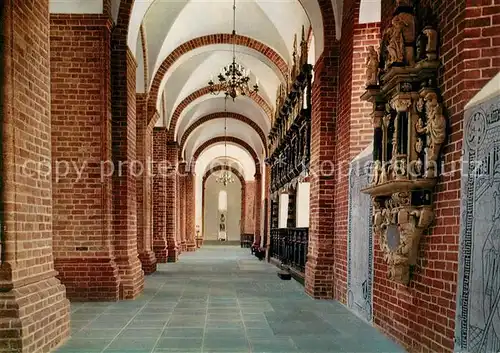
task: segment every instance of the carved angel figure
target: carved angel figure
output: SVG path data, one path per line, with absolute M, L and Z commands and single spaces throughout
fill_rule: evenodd
M 375 46 L 369 46 L 366 61 L 366 87 L 378 85 L 377 84 L 377 77 L 379 66 L 379 61 L 378 54 L 374 47 Z

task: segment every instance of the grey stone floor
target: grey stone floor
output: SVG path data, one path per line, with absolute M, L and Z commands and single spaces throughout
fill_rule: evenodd
M 136 300 L 111 303 L 75 303 L 71 304 L 72 336 L 57 352 L 61 353 L 78 352 L 87 353 L 106 352 L 127 353 L 172 352 L 197 353 L 220 352 L 288 353 L 375 352 L 405 352 L 402 348 L 392 342 L 374 328 L 359 319 L 338 303 L 330 301 L 316 301 L 305 295 L 303 287 L 295 281 L 282 281 L 276 276 L 277 268 L 250 256 L 250 250 L 224 246 L 207 246 L 195 253 L 183 253 L 178 263 L 160 265 L 156 273 L 147 277 L 144 293 Z

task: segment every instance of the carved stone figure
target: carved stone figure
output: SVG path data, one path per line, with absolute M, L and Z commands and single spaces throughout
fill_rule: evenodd
M 371 181 L 370 180 L 371 185 L 378 185 L 380 181 L 381 167 L 381 162 L 377 160 L 378 161 L 374 161 L 372 172 Z
M 415 150 L 417 153 L 421 153 L 423 150 L 423 146 L 424 148 L 423 144 L 424 144 L 422 139 L 421 138 L 417 138 L 417 140 L 415 144 Z
M 427 157 L 428 161 L 436 162 L 440 149 L 440 148 L 446 137 L 446 120 L 443 114 L 441 105 L 438 101 L 437 94 L 433 92 L 428 92 L 424 98 L 425 102 L 427 123 L 424 127 L 421 120 L 417 123 L 416 129 L 418 133 L 422 134 L 425 133 L 428 137 L 428 153 Z
M 306 39 L 304 26 L 302 26 L 301 40 L 301 44 L 300 45 L 301 49 L 300 60 L 299 59 L 300 65 L 300 69 L 301 69 L 303 65 L 307 63 L 308 55 L 308 46 L 307 39 Z
M 386 168 L 385 166 L 382 166 L 380 174 L 379 184 L 387 183 L 388 179 Z
M 387 29 L 385 35 L 388 39 L 387 51 L 388 49 L 388 57 L 386 63 L 386 70 L 392 65 L 396 63 L 402 64 L 404 59 L 404 45 L 403 28 L 404 24 L 400 21 L 398 17 L 394 17 L 392 21 L 392 26 Z
M 403 37 L 406 44 L 409 44 L 415 41 L 416 37 L 416 31 L 414 23 L 415 23 L 415 16 L 409 13 L 401 13 L 395 17 L 400 24 L 401 27 L 403 32 Z
M 366 86 L 368 87 L 377 85 L 377 78 L 379 66 L 379 56 L 376 50 L 375 50 L 374 46 L 369 46 L 369 49 L 366 60 Z
M 428 60 L 434 60 L 437 58 L 437 54 L 438 36 L 437 31 L 432 28 L 427 28 L 423 30 L 423 32 L 427 37 L 427 41 L 426 52 Z

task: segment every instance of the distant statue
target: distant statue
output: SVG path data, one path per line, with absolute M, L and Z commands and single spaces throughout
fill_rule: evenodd
M 368 87 L 377 85 L 377 77 L 379 66 L 379 61 L 378 54 L 374 47 L 375 46 L 369 46 L 368 50 L 369 49 L 366 60 L 366 86 Z

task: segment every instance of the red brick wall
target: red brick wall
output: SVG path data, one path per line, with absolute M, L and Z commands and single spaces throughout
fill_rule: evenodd
M 254 192 L 255 196 L 254 207 L 254 244 L 260 244 L 261 234 L 261 214 L 263 202 L 262 201 L 262 175 L 259 170 L 258 174 L 255 174 L 255 185 Z
M 0 10 L 0 72 L 1 160 L 2 191 L 1 195 L 2 217 L 0 268 L 0 352 L 48 352 L 69 336 L 69 303 L 65 297 L 65 288 L 55 276 L 52 249 L 52 227 L 53 217 L 51 196 L 52 188 L 50 171 L 51 155 L 51 145 L 49 37 L 50 26 L 49 21 L 48 1 L 6 0 Z M 35 167 L 35 162 L 44 162 L 46 167 L 41 169 Z
M 153 250 L 159 263 L 166 263 L 168 255 L 167 250 L 166 228 L 167 224 L 166 213 L 166 172 L 165 168 L 166 154 L 166 130 L 163 128 L 154 128 L 153 133 L 153 189 L 152 193 L 153 207 Z
M 178 211 L 178 233 L 180 234 L 181 242 L 181 247 L 183 251 L 187 251 L 186 226 L 186 221 L 185 217 L 187 196 L 186 193 L 186 163 L 179 163 L 178 193 L 178 202 L 179 206 Z
M 177 215 L 178 205 L 177 201 L 178 197 L 177 183 L 178 179 L 178 145 L 167 140 L 166 147 L 166 160 L 168 163 L 168 169 L 166 177 L 166 234 L 168 249 L 168 262 L 177 262 L 181 244 L 179 240 L 179 235 L 177 226 L 178 222 Z M 169 132 L 167 132 L 168 137 Z
M 372 131 L 370 114 L 372 109 L 372 104 L 360 101 L 360 97 L 365 89 L 365 55 L 369 45 L 373 45 L 377 48 L 379 44 L 380 33 L 379 24 L 359 24 L 359 16 L 360 0 L 345 0 L 343 7 L 343 23 L 340 47 L 341 57 L 339 67 L 340 86 L 339 93 L 339 108 L 336 127 L 336 167 L 337 179 L 335 195 L 335 276 L 334 285 L 336 298 L 346 304 L 347 278 L 347 251 L 348 241 L 347 237 L 348 221 L 348 173 L 350 161 L 368 145 L 372 138 Z
M 460 172 L 450 172 L 460 159 L 463 134 L 463 114 L 465 104 L 500 70 L 499 55 L 498 16 L 500 5 L 495 0 L 470 1 L 456 0 L 445 2 L 431 2 L 438 19 L 438 27 L 441 42 L 440 51 L 442 66 L 439 77 L 440 87 L 450 126 L 450 135 L 444 149 L 445 175 L 442 175 L 436 188 L 435 203 L 436 217 L 435 224 L 421 241 L 419 257 L 415 276 L 408 288 L 385 279 L 386 269 L 377 241 L 375 247 L 374 322 L 397 340 L 403 343 L 412 351 L 452 352 L 455 323 L 455 308 L 457 284 L 460 203 Z M 392 1 L 383 1 L 383 24 L 388 23 L 393 7 Z
M 196 251 L 195 234 L 195 204 L 196 197 L 195 180 L 195 175 L 192 171 L 186 174 L 185 181 L 186 204 L 185 211 L 185 225 L 186 233 L 187 251 Z
M 136 70 L 137 63 L 126 44 L 126 27 L 120 23 L 113 29 L 112 46 L 112 64 L 111 68 L 112 98 L 112 156 L 114 164 L 118 171 L 113 174 L 113 225 L 114 253 L 121 277 L 120 290 L 120 297 L 128 299 L 132 299 L 136 297 L 142 292 L 144 284 L 144 275 L 137 251 L 137 215 L 135 166 L 136 158 Z M 120 163 L 123 163 L 123 168 L 120 168 Z
M 338 77 L 339 43 L 335 38 L 335 22 L 331 21 L 324 21 L 325 45 L 324 51 L 318 59 L 314 67 L 314 80 L 312 90 L 311 142 L 310 181 L 311 182 L 309 244 L 305 278 L 305 288 L 307 293 L 316 298 L 333 298 L 334 264 L 334 238 L 332 232 L 334 221 L 334 189 L 335 181 L 326 165 L 334 161 L 335 145 L 335 119 L 337 112 L 337 91 Z M 323 13 L 333 14 L 330 1 L 319 1 Z
M 144 273 L 149 274 L 156 271 L 156 258 L 152 249 L 152 202 L 151 198 L 152 168 L 151 164 L 152 158 L 152 127 L 148 126 L 147 107 L 148 94 L 137 94 L 136 99 L 136 148 L 137 160 L 142 163 L 144 172 L 137 176 L 137 233 L 139 258 L 141 262 Z M 141 25 L 139 34 L 141 38 L 142 49 L 143 75 L 144 82 L 148 81 L 148 51 L 146 33 L 143 26 Z
M 151 119 L 156 109 L 156 105 L 158 97 L 160 93 L 160 85 L 163 78 L 174 63 L 183 55 L 192 50 L 208 45 L 233 43 L 233 37 L 228 33 L 218 33 L 191 39 L 187 42 L 183 43 L 172 51 L 165 59 L 154 76 L 150 91 L 150 99 L 148 103 L 148 107 Z M 280 55 L 266 45 L 254 39 L 236 34 L 234 41 L 236 45 L 246 46 L 259 52 L 270 60 L 281 72 L 285 76 L 288 72 L 288 65 Z M 271 114 L 271 109 L 267 103 L 258 95 L 251 94 L 250 96 L 253 100 L 254 96 L 260 99 L 260 103 L 267 106 L 269 117 Z M 170 131 L 174 131 L 177 124 L 178 115 L 174 113 L 170 125 L 175 128 Z M 203 95 L 208 93 L 208 87 L 205 86 Z M 326 2 L 327 0 L 322 0 Z
M 263 236 L 268 240 L 263 244 L 268 250 L 270 243 L 270 225 L 271 213 L 271 209 L 270 205 L 271 205 L 269 190 L 270 190 L 271 176 L 271 169 L 266 166 L 264 175 L 265 191 L 265 211 L 264 228 L 264 232 Z M 267 251 L 268 256 L 271 255 Z
M 137 246 L 142 268 L 145 274 L 149 274 L 156 271 L 156 259 L 152 250 L 152 211 L 151 194 L 152 172 L 151 164 L 152 156 L 152 130 L 147 124 L 147 94 L 137 94 L 136 101 L 137 152 L 137 160 L 141 162 L 143 167 L 143 172 L 137 175 L 137 184 L 136 188 L 137 194 Z
M 50 45 L 52 141 L 53 171 L 53 226 L 54 238 L 53 243 L 55 262 L 60 278 L 67 288 L 68 297 L 74 300 L 89 300 L 118 299 L 119 277 L 117 267 L 112 255 L 111 204 L 111 178 L 101 174 L 101 161 L 109 161 L 111 156 L 110 87 L 109 77 L 110 63 L 110 21 L 107 17 L 95 15 L 52 15 Z M 65 162 L 71 163 L 66 175 Z M 83 171 L 79 178 L 76 169 Z M 84 29 L 85 36 L 80 35 Z
M 255 185 L 255 181 L 246 181 L 245 188 L 245 207 L 246 213 L 244 219 L 243 217 L 244 223 L 244 233 L 249 234 L 254 234 L 255 224 Z

